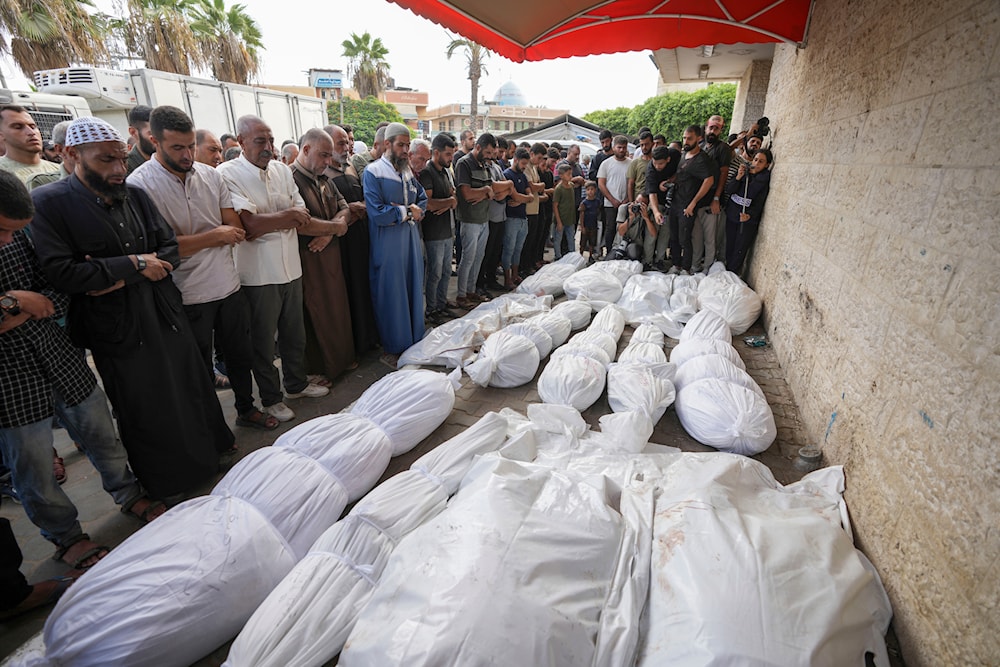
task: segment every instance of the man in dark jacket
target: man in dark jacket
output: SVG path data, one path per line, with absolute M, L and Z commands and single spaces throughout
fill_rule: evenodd
M 758 231 L 763 208 L 769 192 L 770 168 L 773 162 L 773 156 L 770 150 L 762 149 L 755 154 L 748 169 L 744 164 L 739 167 L 736 177 L 728 183 L 726 191 L 729 196 L 726 212 L 727 216 L 726 243 L 726 268 L 735 273 L 740 274 L 747 254 L 754 242 Z

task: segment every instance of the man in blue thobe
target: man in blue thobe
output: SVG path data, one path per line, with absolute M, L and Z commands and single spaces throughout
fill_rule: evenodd
M 422 290 L 424 267 L 420 234 L 417 226 L 426 211 L 426 192 L 409 167 L 410 132 L 404 124 L 392 123 L 385 130 L 385 149 L 381 157 L 366 168 L 363 175 L 363 186 L 371 240 L 370 263 L 370 283 L 377 327 L 386 355 L 398 355 L 423 338 L 425 329 L 423 294 Z

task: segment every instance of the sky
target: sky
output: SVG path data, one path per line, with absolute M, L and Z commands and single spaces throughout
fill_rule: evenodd
M 353 32 L 360 34 L 366 31 L 381 39 L 389 52 L 387 58 L 396 85 L 428 92 L 430 107 L 471 100 L 464 55 L 458 51 L 449 62 L 444 52 L 451 38 L 445 29 L 386 0 L 334 0 L 330 2 L 296 0 L 293 4 L 268 0 L 241 0 L 261 28 L 264 42 L 263 67 L 259 84 L 309 85 L 305 72 L 311 68 L 348 68 L 340 45 Z M 488 74 L 480 81 L 480 97 L 490 98 L 502 84 L 511 79 L 521 87 L 530 105 L 568 110 L 577 117 L 593 110 L 635 106 L 656 94 L 657 72 L 648 51 L 517 64 L 493 53 L 487 63 Z M 24 90 L 27 83 L 8 59 L 0 60 L 10 88 Z M 95 0 L 99 11 L 115 13 L 113 0 Z M 320 22 L 330 27 L 327 35 L 310 31 Z

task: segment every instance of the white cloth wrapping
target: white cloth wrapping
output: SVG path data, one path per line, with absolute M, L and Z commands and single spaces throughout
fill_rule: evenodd
M 589 270 L 602 271 L 608 273 L 616 277 L 623 286 L 632 276 L 642 273 L 642 266 L 641 262 L 633 260 L 606 260 L 593 264 Z
M 673 338 L 678 337 L 683 329 L 683 323 L 675 317 L 671 307 L 671 298 L 675 276 L 658 272 L 649 272 L 632 276 L 625 285 L 617 305 L 622 308 L 628 323 L 634 326 L 646 323 L 656 326 L 661 332 Z
M 725 356 L 718 354 L 708 354 L 692 358 L 685 362 L 677 371 L 674 381 L 675 386 L 678 392 L 689 383 L 706 378 L 713 378 L 722 379 L 745 387 L 765 398 L 764 392 L 748 373 L 735 365 Z
M 612 271 L 599 270 L 596 264 L 581 271 L 576 272 L 564 281 L 563 288 L 569 298 L 590 304 L 595 312 L 607 305 L 617 302 L 621 296 L 624 282 Z
M 516 291 L 523 294 L 560 296 L 564 293 L 563 282 L 577 271 L 578 267 L 572 263 L 563 263 L 557 262 L 544 266 L 534 274 L 525 278 L 518 286 Z
M 619 639 L 612 628 L 627 630 L 627 623 L 614 624 L 602 616 L 606 602 L 615 596 L 614 586 L 628 585 L 635 559 L 629 547 L 622 558 L 623 546 L 636 544 L 629 523 L 612 507 L 606 491 L 547 467 L 495 458 L 477 464 L 446 511 L 409 535 L 396 549 L 368 606 L 362 611 L 338 663 L 344 667 L 367 665 L 421 667 L 500 665 L 548 665 L 555 667 L 594 666 L 600 638 Z M 638 622 L 626 604 L 627 621 Z M 608 647 L 607 654 L 620 656 Z
M 626 347 L 618 357 L 618 362 L 622 364 L 661 364 L 667 362 L 667 358 L 662 346 L 651 343 L 637 342 L 639 343 L 632 343 Z
M 668 407 L 675 401 L 675 390 L 670 378 L 672 374 L 672 364 L 647 365 L 615 363 L 608 368 L 607 384 L 609 405 L 614 412 L 641 411 L 648 415 L 654 425 L 660 420 Z
M 488 413 L 471 427 L 418 459 L 409 470 L 390 478 L 374 489 L 352 509 L 348 516 L 325 532 L 313 546 L 312 550 L 287 576 L 255 612 L 231 647 L 225 667 L 254 667 L 319 666 L 327 662 L 341 650 L 359 612 L 367 602 L 395 545 L 407 534 L 443 510 L 476 456 L 495 450 L 506 440 L 507 420 L 496 413 Z
M 679 369 L 689 360 L 698 356 L 709 354 L 718 354 L 725 357 L 740 369 L 745 370 L 745 365 L 735 348 L 729 343 L 713 339 L 694 339 L 680 343 L 671 350 L 670 359 Z
M 397 369 L 409 365 L 444 366 L 450 368 L 459 367 L 474 357 L 476 348 L 485 342 L 486 336 L 498 329 L 500 320 L 498 313 L 492 313 L 485 321 L 481 319 L 476 320 L 463 318 L 452 320 L 429 330 L 422 339 L 403 352 L 398 358 Z
M 588 328 L 589 331 L 610 334 L 616 342 L 622 336 L 626 322 L 624 311 L 618 305 L 611 305 L 600 310 L 594 317 Z
M 757 393 L 743 386 L 721 379 L 709 378 L 688 383 L 676 395 L 675 410 L 682 425 L 689 435 L 699 442 L 723 451 L 750 456 L 765 451 L 776 439 L 776 428 L 772 411 L 766 400 Z
M 542 313 L 548 312 L 551 308 L 553 297 L 546 295 L 539 296 L 528 294 L 507 293 L 500 295 L 489 301 L 481 304 L 471 311 L 466 317 L 471 316 L 476 313 L 484 313 L 495 312 L 499 314 L 501 327 L 520 320 Z
M 662 348 L 665 342 L 664 334 L 656 325 L 645 323 L 636 327 L 629 341 L 630 344 L 634 344 L 644 342 L 660 346 Z
M 873 652 L 875 665 L 889 665 L 884 639 L 892 610 L 876 573 L 862 554 L 854 548 L 843 499 L 843 471 L 839 467 L 820 470 L 789 486 L 780 486 L 765 466 L 751 459 L 717 454 L 685 454 L 663 459 L 674 461 L 662 474 L 644 474 L 645 483 L 657 486 L 651 560 L 653 567 L 637 661 L 637 667 L 732 665 L 809 665 L 813 667 L 835 667 L 866 664 L 865 651 Z
M 527 323 L 539 326 L 549 334 L 552 340 L 552 347 L 555 348 L 564 344 L 573 330 L 573 324 L 570 318 L 560 313 L 559 314 L 554 308 L 552 312 L 538 315 L 531 317 L 526 320 Z M 587 316 L 589 322 L 590 313 L 588 311 Z
M 539 396 L 545 404 L 569 405 L 582 412 L 599 399 L 604 390 L 606 379 L 606 364 L 589 357 L 576 354 L 557 356 L 558 350 L 552 356 L 538 378 L 537 389 Z
M 716 339 L 731 344 L 732 336 L 728 322 L 715 312 L 708 310 L 702 310 L 695 314 L 686 324 L 680 336 L 680 342 L 695 339 Z
M 606 367 L 613 361 L 614 357 L 609 355 L 604 347 L 593 343 L 581 342 L 573 343 L 571 342 L 553 352 L 552 359 L 567 356 L 583 356 L 597 361 Z
M 729 285 L 699 294 L 699 304 L 702 309 L 714 312 L 721 316 L 728 324 L 733 335 L 740 335 L 752 326 L 759 316 L 762 309 L 762 300 L 752 289 L 745 285 Z
M 292 449 L 271 447 L 258 450 L 250 454 L 233 467 L 212 491 L 213 496 L 239 498 L 253 505 L 287 541 L 298 559 L 305 555 L 316 538 L 339 518 L 348 502 L 348 494 L 342 482 L 320 463 Z M 383 473 L 388 463 L 390 450 L 385 445 L 370 453 L 375 455 L 372 467 L 374 475 L 369 488 Z
M 588 329 L 572 336 L 566 345 L 569 346 L 583 344 L 591 344 L 596 345 L 602 349 L 607 355 L 609 359 L 613 360 L 617 354 L 617 337 L 599 330 Z
M 458 380 L 438 372 L 427 370 L 403 370 L 388 374 L 369 387 L 350 409 L 351 413 L 369 418 L 385 432 L 392 443 L 392 455 L 396 456 L 410 450 L 440 426 L 452 411 L 455 401 L 455 384 Z
M 503 329 L 506 333 L 520 335 L 526 337 L 532 341 L 538 351 L 539 358 L 543 359 L 549 355 L 553 347 L 553 338 L 545 329 L 534 322 L 528 321 L 511 324 Z M 568 335 L 569 325 L 567 320 L 566 328 Z
M 580 252 L 574 251 L 573 252 L 565 253 L 561 258 L 554 261 L 553 264 L 559 265 L 562 264 L 567 264 L 575 267 L 575 270 L 579 270 L 583 268 L 587 265 L 588 261 Z
M 490 336 L 482 347 L 476 360 L 465 366 L 464 370 L 476 384 L 483 387 L 490 386 L 501 388 L 510 388 L 523 385 L 531 381 L 537 372 L 540 359 L 538 348 L 528 337 L 509 332 L 505 329 Z
M 575 331 L 585 328 L 590 323 L 593 312 L 589 304 L 579 301 L 570 300 L 556 305 L 551 311 L 552 313 L 562 315 L 568 318 L 572 324 L 572 330 Z
M 698 283 L 697 288 L 699 298 L 712 292 L 730 286 L 746 286 L 746 284 L 738 275 L 731 271 L 723 270 L 714 272 L 710 270 L 708 275 Z
M 676 282 L 675 283 L 674 289 L 670 296 L 669 303 L 669 316 L 672 321 L 680 323 L 686 323 L 695 315 L 698 310 L 698 296 L 695 288 L 687 287 L 677 287 Z M 668 331 L 664 332 L 674 338 L 680 337 L 671 335 Z
M 281 535 L 255 507 L 235 497 L 203 496 L 178 505 L 156 520 L 155 525 L 139 530 L 100 561 L 66 592 L 47 619 L 44 630 L 45 656 L 33 656 L 24 664 L 33 666 L 116 667 L 186 667 L 201 659 L 237 633 L 256 608 L 295 564 L 296 557 Z

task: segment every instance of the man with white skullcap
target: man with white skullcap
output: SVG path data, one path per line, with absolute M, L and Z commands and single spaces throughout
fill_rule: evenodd
M 363 174 L 363 186 L 368 217 L 371 246 L 370 255 L 371 288 L 377 326 L 385 353 L 384 362 L 394 366 L 399 354 L 424 337 L 424 319 L 423 282 L 424 266 L 421 240 L 417 226 L 426 211 L 427 199 L 425 189 L 414 176 L 409 165 L 410 131 L 402 123 L 391 123 L 385 129 L 385 139 L 381 158 L 368 166 Z
M 363 173 L 367 166 L 381 157 L 384 148 L 385 134 L 385 130 L 389 123 L 383 121 L 376 126 L 376 131 L 373 143 L 369 150 L 356 151 L 351 159 L 351 163 L 360 178 L 363 177 Z
M 181 294 L 169 274 L 180 263 L 176 237 L 144 190 L 126 184 L 126 144 L 117 130 L 101 119 L 85 117 L 74 120 L 67 129 L 66 148 L 76 163 L 74 175 L 36 191 L 33 197 L 36 211 L 31 228 L 44 273 L 53 287 L 71 296 L 67 328 L 76 346 L 90 349 L 117 418 L 121 437 L 136 475 L 154 498 L 171 501 L 210 478 L 218 470 L 219 454 L 231 451 L 234 444 L 183 309 Z

